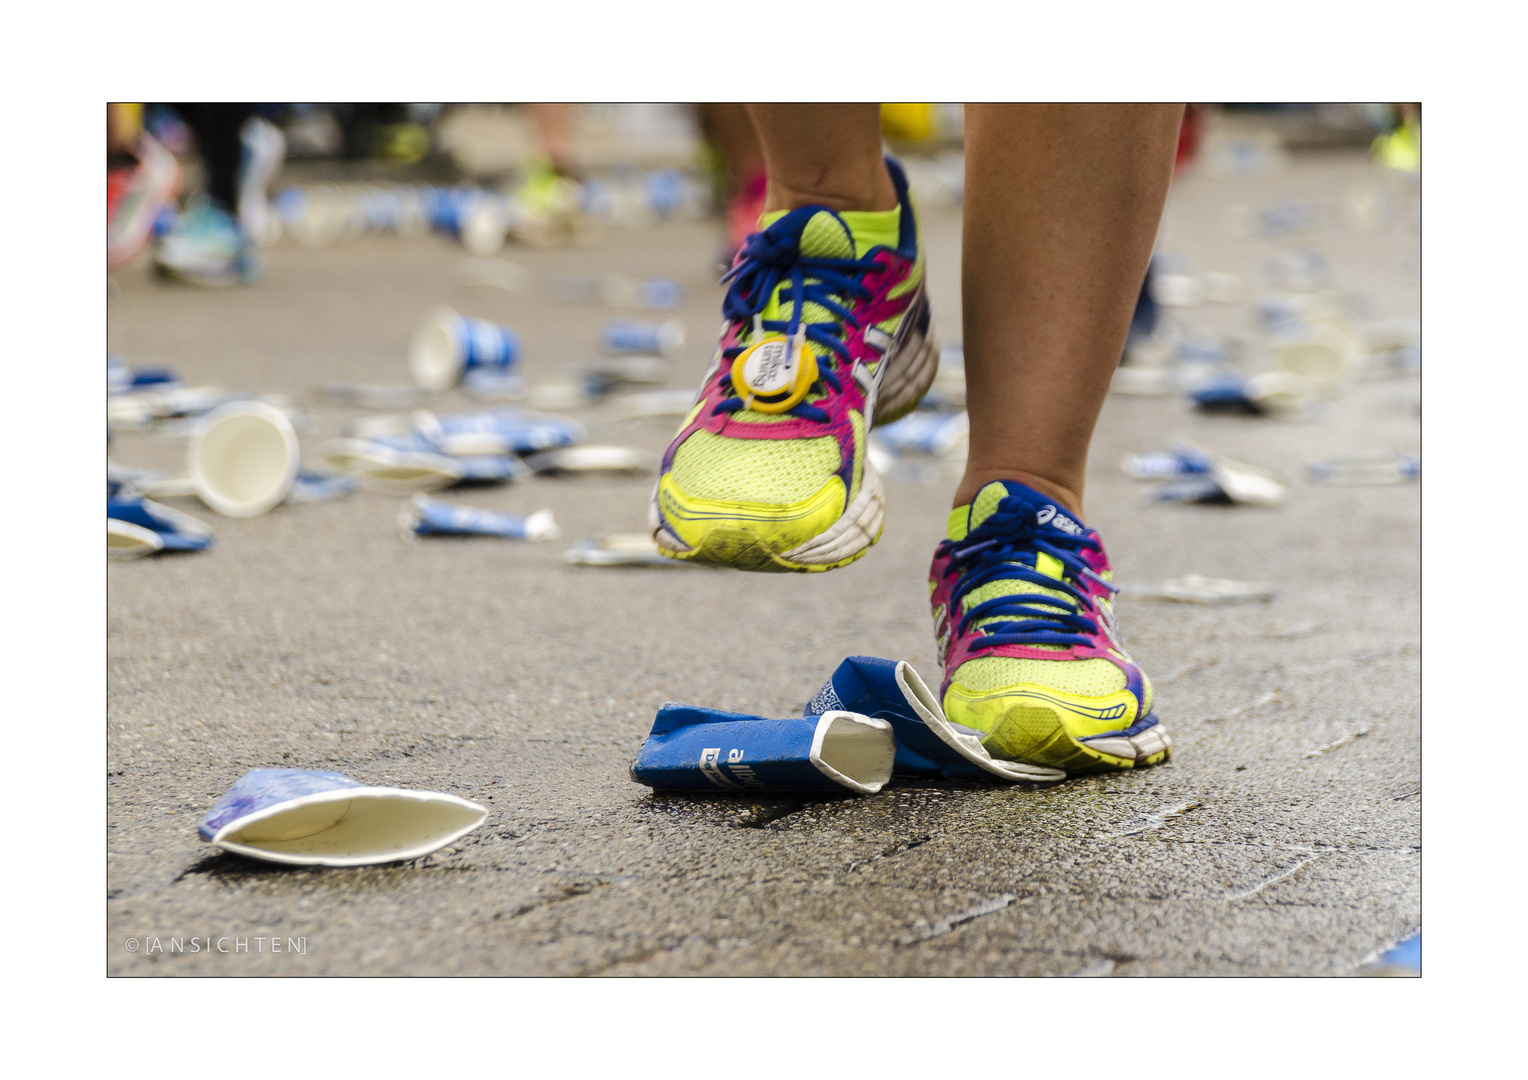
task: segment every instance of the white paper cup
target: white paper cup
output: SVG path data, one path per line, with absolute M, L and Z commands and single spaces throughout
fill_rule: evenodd
M 409 345 L 409 365 L 416 382 L 428 391 L 441 392 L 457 385 L 468 369 L 488 369 L 509 372 L 519 354 L 519 339 L 512 330 L 486 320 L 463 317 L 450 308 L 440 307 L 429 312 L 418 325 Z
M 188 469 L 198 497 L 212 510 L 229 517 L 252 517 L 265 513 L 286 499 L 300 467 L 300 449 L 296 432 L 287 417 L 270 405 L 255 401 L 229 403 L 206 415 L 191 442 L 188 455 Z

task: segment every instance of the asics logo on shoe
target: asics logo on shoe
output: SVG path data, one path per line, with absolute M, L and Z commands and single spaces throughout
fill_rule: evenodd
M 1072 535 L 1081 535 L 1083 531 L 1079 525 L 1066 516 L 1059 513 L 1055 505 L 1047 505 L 1037 513 L 1037 524 L 1051 523 L 1057 528 Z

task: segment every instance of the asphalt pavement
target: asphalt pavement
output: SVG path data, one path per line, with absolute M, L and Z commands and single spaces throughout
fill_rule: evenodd
M 1324 487 L 1306 479 L 1307 463 L 1345 449 L 1420 451 L 1420 380 L 1414 376 L 1357 383 L 1323 415 L 1302 422 L 1196 413 L 1182 398 L 1109 397 L 1092 448 L 1086 510 L 1115 563 L 1124 640 L 1154 681 L 1176 753 L 1162 767 L 1043 786 L 897 780 L 873 797 L 771 798 L 653 794 L 626 774 L 661 702 L 672 700 L 771 716 L 794 715 L 847 654 L 909 659 L 931 685 L 939 681 L 924 581 L 954 481 L 888 480 L 885 535 L 862 561 L 826 575 L 755 575 L 695 568 L 593 568 L 564 565 L 564 550 L 584 534 L 642 530 L 652 479 L 564 478 L 441 493 L 446 501 L 519 513 L 551 508 L 564 536 L 543 545 L 477 538 L 402 542 L 395 525 L 402 498 L 366 494 L 235 521 L 177 499 L 217 532 L 212 550 L 109 567 L 107 970 L 114 974 L 913 975 L 1343 975 L 1420 925 L 1420 486 Z M 681 281 L 688 338 L 669 387 L 693 387 L 710 358 L 722 292 L 714 268 L 720 225 L 707 221 L 610 232 L 589 249 L 502 252 L 533 273 L 537 289 L 522 298 L 483 299 L 461 289 L 462 249 L 448 238 L 369 237 L 318 251 L 280 242 L 259 285 L 211 292 L 154 280 L 143 259 L 116 273 L 108 345 L 132 364 L 171 364 L 193 383 L 290 395 L 308 407 L 307 451 L 366 411 L 320 404 L 311 391 L 323 381 L 408 382 L 404 346 L 419 315 L 439 303 L 516 328 L 531 379 L 592 358 L 610 309 L 554 302 L 545 283 L 560 272 L 611 272 Z M 1237 276 L 1259 297 L 1265 257 L 1307 246 L 1329 259 L 1335 283 L 1368 319 L 1418 317 L 1417 232 L 1406 214 L 1373 236 L 1336 223 L 1343 191 L 1378 179 L 1360 151 L 1337 149 L 1298 155 L 1289 171 L 1239 180 L 1189 176 L 1173 190 L 1162 245 Z M 197 821 L 238 776 L 255 767 L 334 769 L 369 783 L 453 792 L 490 808 L 487 824 L 445 850 L 408 863 L 357 869 L 285 869 L 219 853 L 196 836 Z M 1294 485 L 1279 509 L 1151 504 L 1118 465 L 1124 452 L 1165 448 L 1175 437 L 1282 470 Z M 934 315 L 945 339 L 959 340 L 959 212 L 930 198 L 925 213 Z M 1271 583 L 1278 595 L 1267 602 L 1211 608 L 1132 597 L 1128 586 L 1192 573 Z M 1316 231 L 1285 240 L 1235 236 L 1233 205 L 1263 206 L 1304 198 L 1323 212 Z M 594 440 L 662 451 L 674 421 L 617 419 L 611 402 L 576 411 Z M 1175 309 L 1185 327 L 1258 341 L 1249 306 L 1243 302 Z M 187 443 L 146 433 L 113 437 L 113 460 L 175 470 Z M 430 403 L 440 413 L 480 406 L 454 391 Z

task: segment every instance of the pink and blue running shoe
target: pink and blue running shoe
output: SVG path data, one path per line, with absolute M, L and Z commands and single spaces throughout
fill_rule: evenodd
M 1171 742 L 1154 713 L 1152 684 L 1122 646 L 1114 613 L 1112 571 L 1099 534 L 1076 521 L 1050 498 L 1014 480 L 985 484 L 971 504 L 951 511 L 946 540 L 938 546 L 930 571 L 931 602 L 940 656 L 947 672 L 939 695 L 949 722 L 982 732 L 981 743 L 994 757 L 1078 774 L 1154 765 L 1169 757 Z
M 838 212 L 814 205 L 763 216 L 723 279 L 729 283 L 719 347 L 694 405 L 665 454 L 649 517 L 657 545 L 664 556 L 758 571 L 826 571 L 856 560 L 879 538 L 885 513 L 881 484 L 866 455 L 867 430 L 911 412 L 933 381 L 938 361 L 924 286 L 924 262 L 916 212 L 902 169 L 886 159 L 900 205 L 887 212 Z

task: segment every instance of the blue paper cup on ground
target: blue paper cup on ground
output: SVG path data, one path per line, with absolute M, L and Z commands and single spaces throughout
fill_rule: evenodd
M 147 528 L 117 519 L 107 518 L 107 551 L 109 559 L 120 561 L 136 559 L 161 551 L 165 547 L 159 534 Z
M 406 540 L 427 536 L 488 536 L 531 541 L 547 541 L 561 536 L 551 510 L 543 510 L 524 517 L 477 508 L 449 504 L 418 495 L 405 504 L 399 516 L 399 528 Z
M 633 781 L 661 790 L 725 791 L 739 794 L 772 791 L 849 791 L 865 795 L 878 792 L 891 777 L 896 745 L 889 722 L 838 709 L 818 715 L 776 720 L 671 703 L 661 707 L 651 732 L 630 769 Z
M 983 733 L 948 721 L 935 697 L 908 662 L 856 655 L 845 660 L 804 709 L 807 717 L 844 710 L 888 723 L 895 739 L 895 773 L 916 776 L 937 775 L 952 779 L 1002 779 L 1010 781 L 1053 782 L 1065 779 L 1064 771 L 993 758 L 981 742 Z
M 108 554 L 114 558 L 134 558 L 157 551 L 199 551 L 212 547 L 213 537 L 210 527 L 198 519 L 135 494 L 120 494 L 107 500 L 108 536 Z M 155 541 L 146 541 L 143 532 L 154 534 Z M 141 549 L 146 542 L 153 550 Z
M 258 860 L 295 865 L 360 866 L 417 858 L 445 846 L 479 826 L 488 816 L 484 807 L 451 794 L 365 785 L 338 772 L 289 769 L 254 769 L 242 776 L 205 816 L 197 830 L 202 838 L 225 850 Z
M 421 387 L 436 392 L 445 391 L 457 385 L 467 371 L 483 369 L 507 373 L 518 358 L 520 347 L 518 336 L 508 328 L 485 320 L 465 317 L 448 308 L 440 307 L 429 312 L 418 326 L 411 340 L 409 355 L 411 372 Z
M 657 353 L 666 356 L 676 354 L 683 345 L 685 336 L 683 324 L 677 320 L 669 320 L 658 324 L 621 320 L 609 323 L 604 331 L 603 343 L 607 350 L 618 353 Z

